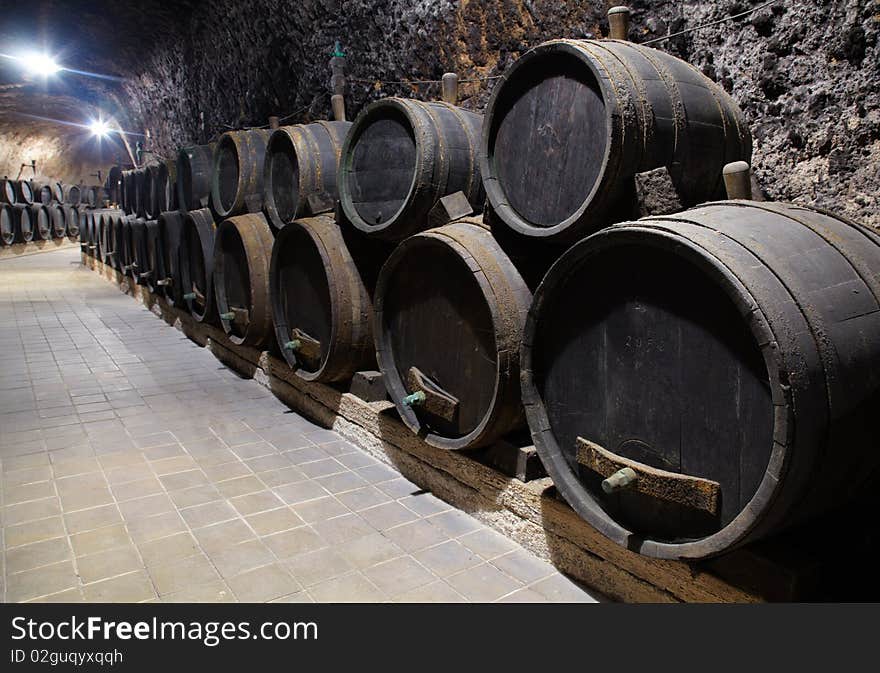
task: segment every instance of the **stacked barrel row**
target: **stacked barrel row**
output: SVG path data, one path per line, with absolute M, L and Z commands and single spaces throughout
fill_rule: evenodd
M 122 174 L 124 210 L 113 224 L 117 266 L 202 321 L 218 321 L 235 344 L 276 349 L 298 377 L 345 388 L 355 372 L 378 367 L 403 422 L 434 447 L 474 449 L 528 431 L 558 490 L 578 513 L 612 540 L 649 556 L 702 559 L 765 536 L 844 501 L 876 474 L 875 424 L 880 388 L 880 250 L 876 233 L 804 206 L 724 199 L 723 167 L 751 159 L 751 138 L 741 112 L 725 92 L 685 62 L 653 49 L 617 40 L 554 40 L 530 50 L 508 69 L 493 91 L 484 117 L 453 105 L 390 98 L 365 107 L 353 124 L 331 122 L 225 133 L 216 144 L 183 149 L 176 164 L 176 210 L 171 199 L 170 172 L 150 167 Z M 664 168 L 682 213 L 635 220 L 635 175 Z
M 68 237 L 74 240 L 78 238 L 81 206 L 86 203 L 82 196 L 87 194 L 88 203 L 96 204 L 102 189 L 97 187 L 84 188 L 78 185 L 66 185 L 60 182 L 41 184 L 26 180 L 12 180 L 4 178 L 0 183 L 0 242 L 2 246 Z

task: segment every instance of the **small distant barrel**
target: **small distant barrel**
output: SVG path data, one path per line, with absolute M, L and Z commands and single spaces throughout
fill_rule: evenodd
M 75 207 L 68 204 L 59 204 L 64 212 L 67 236 L 72 240 L 78 239 L 80 234 L 80 217 L 79 210 Z
M 161 213 L 159 219 L 159 226 L 164 277 L 158 281 L 161 292 L 166 298 L 169 304 L 173 306 L 183 303 L 183 295 L 179 255 L 184 216 L 180 211 L 175 210 Z
M 9 246 L 15 242 L 16 234 L 16 228 L 15 219 L 17 214 L 14 208 L 8 204 L 4 203 L 0 205 L 0 245 Z
M 158 217 L 160 205 L 159 201 L 161 188 L 161 171 L 160 164 L 150 164 L 144 168 L 145 173 L 144 177 L 142 193 L 144 217 L 148 219 L 154 219 Z
M 133 195 L 134 199 L 132 205 L 132 213 L 138 217 L 143 218 L 145 216 L 149 198 L 147 181 L 148 173 L 146 168 L 133 169 L 132 176 Z
M 0 183 L 0 202 L 10 205 L 13 205 L 17 203 L 15 182 L 4 177 Z
M 54 202 L 51 184 L 35 184 L 33 186 L 34 200 L 44 205 L 48 205 Z
M 26 180 L 18 180 L 14 182 L 16 201 L 28 205 L 34 204 L 34 196 L 32 186 L 30 182 Z
M 112 234 L 114 255 L 113 260 L 113 266 L 121 273 L 125 273 L 124 267 L 127 263 L 126 239 L 125 232 L 125 221 L 128 216 L 124 214 L 124 211 L 120 211 L 117 217 L 114 218 L 112 226 Z
M 34 237 L 34 229 L 33 216 L 30 207 L 24 204 L 14 204 L 12 207 L 14 211 L 13 222 L 15 229 L 14 243 L 24 243 L 31 242 Z
M 160 163 L 158 170 L 156 189 L 157 207 L 159 213 L 177 209 L 177 194 L 176 175 L 177 171 L 176 162 L 168 160 Z
M 85 204 L 92 208 L 101 208 L 105 207 L 105 202 L 109 200 L 108 194 L 103 186 L 89 186 L 84 189 L 84 200 Z
M 739 200 L 709 204 L 668 217 L 653 217 L 608 228 L 572 246 L 553 266 L 536 291 L 522 346 L 523 396 L 534 443 L 559 492 L 579 514 L 610 539 L 633 551 L 660 558 L 700 559 L 720 554 L 842 505 L 878 482 L 877 411 L 880 405 L 880 239 L 876 232 L 804 206 Z
M 264 209 L 271 224 L 276 228 L 280 228 L 296 219 L 332 210 L 338 195 L 337 174 L 341 150 L 346 135 L 352 124 L 347 122 L 324 122 L 281 127 L 272 133 L 267 146 L 264 170 Z
M 214 144 L 205 145 L 182 148 L 178 154 L 176 175 L 177 199 L 180 210 L 184 211 L 195 210 L 208 207 L 210 202 L 211 188 L 211 177 L 213 165 Z
M 279 232 L 274 243 L 270 272 L 270 292 L 276 337 L 283 356 L 299 377 L 309 381 L 333 382 L 349 380 L 356 371 L 375 368 L 375 352 L 372 333 L 373 314 L 371 296 L 340 228 L 332 217 L 323 215 L 297 220 L 284 226 Z
M 134 241 L 132 233 L 132 225 L 137 218 L 133 215 L 127 215 L 122 222 L 123 247 L 122 254 L 123 265 L 121 271 L 125 275 L 134 278 L 136 261 Z
M 52 190 L 52 199 L 60 203 L 64 203 L 64 188 L 62 182 L 55 182 L 51 184 Z
M 77 206 L 81 203 L 82 195 L 81 188 L 77 185 L 63 185 L 63 197 L 62 202 Z
M 721 167 L 730 162 L 751 159 L 751 138 L 742 112 L 726 92 L 686 62 L 656 49 L 618 40 L 552 40 L 530 50 L 510 66 L 495 86 L 486 109 L 480 152 L 480 164 L 489 204 L 504 224 L 522 235 L 571 241 L 631 215 L 633 199 L 633 181 L 635 174 L 665 167 L 684 207 L 724 196 Z
M 121 193 L 122 201 L 122 208 L 126 214 L 133 214 L 135 206 L 133 170 L 124 170 L 122 173 L 122 189 Z
M 357 228 L 370 235 L 396 241 L 430 227 L 428 215 L 442 197 L 461 191 L 466 196 L 472 211 L 481 213 L 484 197 L 477 156 L 482 116 L 446 103 L 420 101 L 398 98 L 387 98 L 369 105 L 358 116 L 348 134 L 343 147 L 338 181 L 339 197 L 345 217 Z
M 262 209 L 264 160 L 270 132 L 268 130 L 257 129 L 242 131 L 230 131 L 222 135 L 217 143 L 213 158 L 211 185 L 211 206 L 220 219 L 245 213 L 256 213 Z
M 53 238 L 61 238 L 65 237 L 67 229 L 66 218 L 66 213 L 61 204 L 53 203 L 43 206 L 47 211 L 49 217 L 51 232 Z
M 52 236 L 48 210 L 41 204 L 32 204 L 27 206 L 31 214 L 31 218 L 33 229 L 33 240 L 49 240 Z
M 110 168 L 104 188 L 110 203 L 118 207 L 122 208 L 122 169 L 118 166 L 114 166 Z
M 148 220 L 145 224 L 145 252 L 144 267 L 139 269 L 138 283 L 146 287 L 152 293 L 157 293 L 164 286 L 158 285 L 158 281 L 163 280 L 165 276 L 161 243 L 160 226 L 158 220 Z
M 232 217 L 222 222 L 218 228 L 214 249 L 214 289 L 218 313 L 221 323 L 229 338 L 234 344 L 258 347 L 266 345 L 272 337 L 272 314 L 269 295 L 269 269 L 274 238 L 266 219 L 260 212 Z
M 213 286 L 214 250 L 216 227 L 211 211 L 206 208 L 189 211 L 185 214 L 179 248 L 182 295 L 190 313 L 197 322 L 213 323 L 216 318 L 216 305 Z
M 531 295 L 523 279 L 487 229 L 478 220 L 455 223 L 418 234 L 399 244 L 381 270 L 375 293 L 375 338 L 378 363 L 390 395 L 406 424 L 432 445 L 447 449 L 462 449 L 487 445 L 525 424 L 520 395 L 518 350 Z
M 143 218 L 136 218 L 131 221 L 130 230 L 130 245 L 129 254 L 130 260 L 129 264 L 131 268 L 130 272 L 137 285 L 145 286 L 146 278 L 141 275 L 146 273 L 149 267 L 147 247 L 147 221 Z

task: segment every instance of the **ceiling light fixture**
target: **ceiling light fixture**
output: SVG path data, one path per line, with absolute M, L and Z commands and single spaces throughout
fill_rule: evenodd
M 27 70 L 33 74 L 47 77 L 60 71 L 62 68 L 54 59 L 47 54 L 33 51 L 34 52 L 26 52 L 17 58 L 24 66 Z
M 102 119 L 98 118 L 90 123 L 89 128 L 93 135 L 99 138 L 107 137 L 110 131 L 110 127 L 108 123 Z

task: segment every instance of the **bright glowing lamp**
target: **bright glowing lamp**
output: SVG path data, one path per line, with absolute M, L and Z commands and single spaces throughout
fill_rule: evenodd
M 105 121 L 101 119 L 97 119 L 90 123 L 89 128 L 94 136 L 100 138 L 104 138 L 109 134 L 110 130 L 109 124 Z
M 20 62 L 33 74 L 45 76 L 53 75 L 62 69 L 60 65 L 51 57 L 44 53 L 36 52 L 28 52 L 19 57 Z

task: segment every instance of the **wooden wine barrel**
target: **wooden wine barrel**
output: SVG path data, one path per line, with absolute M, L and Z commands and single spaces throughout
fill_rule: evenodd
M 11 245 L 15 242 L 16 232 L 15 218 L 17 214 L 13 207 L 8 204 L 4 203 L 0 205 L 0 245 L 7 246 Z
M 525 235 L 571 241 L 627 216 L 614 218 L 621 211 L 632 213 L 634 174 L 666 166 L 682 204 L 688 207 L 723 195 L 722 167 L 729 162 L 751 159 L 751 138 L 743 114 L 728 94 L 692 66 L 664 52 L 624 41 L 606 40 L 553 40 L 530 50 L 509 67 L 493 91 L 486 109 L 480 152 L 480 164 L 489 203 L 506 225 Z
M 90 233 L 88 223 L 88 211 L 82 207 L 77 209 L 78 214 L 79 238 L 81 252 L 88 254 L 91 254 L 88 248 Z M 64 204 L 72 207 L 70 204 Z
M 222 135 L 217 143 L 213 157 L 211 184 L 211 207 L 220 218 L 224 218 L 245 213 L 256 213 L 262 209 L 264 159 L 270 131 L 261 129 L 241 131 L 230 131 Z
M 34 204 L 34 196 L 32 186 L 30 182 L 26 180 L 16 180 L 14 182 L 16 202 L 28 205 Z
M 148 202 L 149 198 L 148 172 L 146 168 L 141 168 L 133 170 L 133 183 L 134 193 L 133 214 L 142 219 L 146 216 L 146 210 L 149 206 Z
M 11 206 L 15 212 L 13 219 L 15 230 L 14 243 L 24 243 L 31 242 L 34 237 L 34 227 L 33 216 L 30 207 L 24 204 L 15 204 Z
M 77 240 L 80 235 L 80 217 L 79 210 L 75 207 L 68 204 L 59 204 L 61 207 L 65 215 L 66 231 L 67 236 L 72 240 Z
M 444 103 L 420 101 L 398 98 L 386 98 L 369 105 L 358 115 L 343 145 L 338 181 L 339 197 L 345 218 L 365 233 L 390 240 L 399 241 L 414 233 L 429 228 L 428 214 L 441 198 L 459 191 L 464 192 L 474 212 L 482 211 L 484 194 L 476 155 L 482 121 L 481 115 Z
M 34 184 L 33 187 L 34 200 L 45 205 L 49 205 L 54 201 L 53 197 L 52 186 L 49 184 Z
M 161 292 L 172 307 L 183 303 L 183 294 L 181 278 L 179 250 L 183 226 L 183 213 L 175 210 L 162 213 L 159 218 L 159 223 L 162 259 L 162 267 L 165 275 L 161 280 Z
M 60 181 L 52 183 L 52 199 L 60 203 L 64 203 L 64 189 L 63 185 Z
M 201 209 L 209 206 L 211 190 L 211 180 L 213 161 L 214 144 L 182 148 L 178 154 L 176 174 L 177 174 L 177 199 L 180 210 L 185 211 Z
M 147 247 L 147 242 L 148 234 L 147 229 L 148 221 L 143 218 L 136 218 L 131 221 L 130 230 L 130 249 L 129 253 L 132 278 L 138 286 L 145 286 L 148 276 L 146 275 L 149 271 L 149 257 Z
M 84 188 L 84 195 L 83 202 L 89 207 L 97 209 L 106 207 L 106 202 L 110 199 L 104 187 L 100 186 L 89 186 Z
M 51 203 L 47 205 L 43 205 L 48 214 L 51 231 L 52 238 L 64 238 L 67 230 L 66 219 L 66 213 L 60 204 Z
M 42 204 L 31 204 L 27 206 L 31 214 L 31 219 L 33 227 L 33 240 L 48 240 L 52 237 L 48 211 Z
M 160 164 L 150 164 L 144 168 L 145 174 L 142 193 L 144 213 L 144 217 L 149 220 L 157 219 L 160 209 L 160 198 L 159 194 L 162 189 L 161 185 Z
M 332 216 L 319 215 L 294 221 L 280 229 L 273 246 L 270 270 L 270 297 L 277 341 L 286 361 L 299 377 L 309 381 L 333 382 L 349 380 L 356 371 L 376 368 L 372 329 L 373 314 L 371 296 L 340 229 Z
M 341 150 L 346 135 L 351 126 L 349 122 L 322 122 L 286 126 L 275 130 L 270 137 L 266 151 L 264 171 L 264 208 L 271 225 L 279 229 L 296 219 L 332 210 L 338 195 L 337 174 Z
M 133 170 L 122 170 L 121 189 L 122 208 L 127 215 L 128 215 L 133 213 L 134 205 L 134 199 Z
M 218 226 L 214 249 L 214 290 L 218 315 L 224 330 L 234 344 L 261 347 L 269 343 L 272 336 L 272 313 L 269 294 L 269 271 L 274 238 L 265 216 L 259 213 L 230 217 Z
M 522 347 L 523 395 L 534 442 L 558 490 L 581 516 L 611 539 L 633 551 L 654 557 L 696 559 L 717 555 L 844 502 L 874 475 L 880 462 L 876 417 L 880 396 L 880 237 L 875 233 L 822 212 L 788 204 L 730 201 L 710 204 L 666 218 L 650 218 L 609 228 L 574 245 L 551 269 L 534 296 Z
M 97 227 L 99 243 L 98 251 L 100 261 L 106 265 L 112 266 L 115 255 L 113 248 L 113 223 L 112 214 L 108 211 L 95 211 L 95 219 L 97 223 Z
M 156 194 L 157 202 L 157 206 L 159 214 L 177 209 L 176 162 L 168 160 L 160 163 L 158 167 Z
M 117 207 L 122 207 L 122 169 L 118 166 L 112 166 L 109 170 L 104 188 L 110 203 Z
M 216 228 L 211 211 L 206 208 L 189 211 L 185 214 L 179 249 L 182 296 L 192 317 L 198 322 L 213 323 L 217 314 L 213 285 L 214 256 L 213 256 Z
M 134 215 L 127 215 L 122 222 L 122 233 L 123 237 L 122 250 L 122 259 L 123 263 L 121 271 L 124 275 L 134 278 L 135 269 L 134 264 L 136 264 L 134 250 L 132 231 L 132 224 L 136 218 Z
M 112 244 L 114 253 L 113 260 L 113 265 L 115 269 L 121 273 L 125 273 L 124 267 L 128 264 L 127 257 L 125 227 L 125 223 L 127 216 L 124 212 L 120 210 L 117 216 L 113 219 L 112 228 Z
M 397 247 L 381 270 L 375 293 L 375 337 L 378 363 L 391 397 L 405 423 L 429 443 L 444 449 L 462 449 L 487 445 L 524 424 L 521 402 L 517 353 L 531 293 L 490 232 L 477 222 L 458 222 L 410 237 Z
M 80 205 L 82 194 L 80 187 L 77 185 L 63 185 L 63 195 L 62 202 L 74 205 Z
M 162 280 L 166 277 L 164 268 L 160 228 L 158 220 L 148 220 L 145 224 L 145 268 L 140 269 L 138 283 L 144 286 L 152 293 L 161 293 L 164 285 L 158 285 L 158 281 Z
M 10 205 L 17 203 L 15 183 L 7 178 L 5 178 L 0 181 L 0 202 Z

